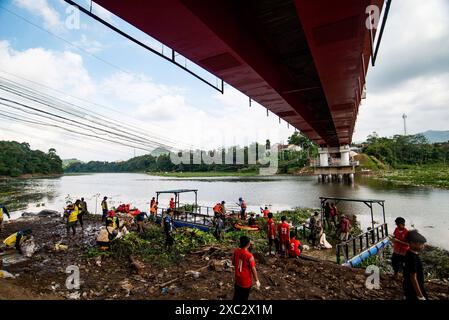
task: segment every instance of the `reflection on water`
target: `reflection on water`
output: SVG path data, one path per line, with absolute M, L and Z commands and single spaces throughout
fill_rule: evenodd
M 50 186 L 50 184 L 46 186 L 42 184 L 42 180 L 38 179 L 14 179 L 10 180 L 0 180 L 0 202 L 5 204 L 9 209 L 10 211 L 25 210 L 28 206 L 29 203 L 34 203 L 39 204 L 45 202 L 54 201 L 56 196 L 55 193 L 55 189 Z
M 50 179 L 17 180 L 0 183 L 0 194 L 19 210 L 16 216 L 25 210 L 37 212 L 41 209 L 36 207 L 37 203 L 45 203 L 48 209 L 61 210 L 67 199 L 74 200 L 83 196 L 87 200 L 90 212 L 100 212 L 100 204 L 102 196 L 107 195 L 111 207 L 123 203 L 131 203 L 142 210 L 148 210 L 149 201 L 156 191 L 184 188 L 189 189 L 198 189 L 199 205 L 213 206 L 218 201 L 225 200 L 228 207 L 235 206 L 240 196 L 246 199 L 250 210 L 258 211 L 259 207 L 267 205 L 274 211 L 299 207 L 319 207 L 319 196 L 351 198 L 384 199 L 386 205 L 387 221 L 392 232 L 394 220 L 397 216 L 404 216 L 409 226 L 413 225 L 424 233 L 432 243 L 449 249 L 449 191 L 436 189 L 405 186 L 396 186 L 389 182 L 373 180 L 365 177 L 360 178 L 351 186 L 336 183 L 326 184 L 318 183 L 316 177 L 294 177 L 290 176 L 258 177 L 175 178 L 122 173 L 123 174 L 105 174 L 73 175 Z M 370 212 L 366 205 L 352 202 L 339 204 L 340 210 L 357 214 L 364 227 L 369 226 Z M 181 202 L 188 203 L 194 201 L 194 194 L 181 194 Z M 374 212 L 376 221 L 382 222 L 382 211 L 378 205 Z M 160 197 L 160 206 L 168 206 L 169 194 Z

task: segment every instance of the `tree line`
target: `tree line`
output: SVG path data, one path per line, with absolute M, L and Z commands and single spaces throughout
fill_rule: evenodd
M 367 154 L 375 157 L 381 161 L 395 168 L 405 165 L 445 164 L 449 161 L 449 143 L 429 143 L 425 136 L 420 134 L 414 135 L 396 135 L 390 138 L 384 137 L 379 137 L 377 133 L 368 136 L 367 140 L 363 148 L 363 152 Z
M 217 152 L 221 152 L 222 164 L 218 163 L 208 164 L 203 161 L 199 164 L 194 164 L 192 154 L 190 164 L 181 163 L 179 164 L 174 164 L 167 153 L 156 156 L 150 155 L 144 155 L 120 162 L 113 162 L 91 161 L 86 163 L 78 162 L 69 164 L 65 169 L 65 173 L 82 173 L 105 172 L 213 172 L 256 172 L 263 165 L 258 162 L 254 164 L 249 164 L 248 157 L 249 150 L 258 150 L 260 144 L 254 143 L 247 147 L 242 147 L 236 146 L 223 150 L 219 150 L 207 151 L 211 155 Z M 317 146 L 304 136 L 298 133 L 294 133 L 288 140 L 289 144 L 293 144 L 301 147 L 301 151 L 287 150 L 280 150 L 279 155 L 279 173 L 289 173 L 308 165 L 308 160 L 310 156 L 315 156 L 317 152 Z M 238 155 L 243 155 L 244 164 L 237 164 Z M 270 140 L 266 140 L 265 146 L 265 150 L 269 150 L 271 146 Z M 224 159 L 231 157 L 233 164 L 225 163 Z
M 46 153 L 39 150 L 31 150 L 29 143 L 21 143 L 13 141 L 0 141 L 0 176 L 16 177 L 27 174 L 63 174 L 62 161 L 56 153 L 56 150 L 52 148 Z

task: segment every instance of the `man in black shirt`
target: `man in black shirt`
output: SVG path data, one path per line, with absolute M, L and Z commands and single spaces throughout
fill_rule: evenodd
M 428 298 L 424 285 L 424 274 L 421 260 L 418 253 L 423 250 L 426 239 L 416 230 L 411 230 L 406 237 L 410 247 L 405 256 L 405 263 L 403 273 L 403 287 L 406 300 L 427 300 Z

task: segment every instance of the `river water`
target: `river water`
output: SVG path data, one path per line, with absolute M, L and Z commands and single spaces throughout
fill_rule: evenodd
M 319 208 L 319 196 L 328 196 L 350 198 L 378 199 L 385 200 L 387 222 L 392 232 L 394 225 L 394 219 L 398 216 L 405 217 L 408 227 L 413 226 L 422 232 L 432 244 L 449 250 L 449 190 L 404 186 L 399 186 L 366 178 L 357 179 L 353 185 L 346 185 L 337 183 L 327 184 L 318 183 L 316 177 L 304 177 L 282 176 L 241 178 L 237 177 L 215 178 L 173 178 L 150 176 L 145 174 L 111 173 L 107 174 L 69 175 L 58 178 L 25 180 L 12 183 L 1 182 L 0 189 L 3 194 L 9 191 L 11 196 L 24 203 L 27 208 L 14 213 L 12 217 L 18 217 L 23 211 L 37 212 L 44 208 L 61 211 L 67 200 L 74 200 L 83 196 L 88 203 L 90 213 L 100 212 L 100 203 L 103 196 L 108 195 L 110 207 L 123 203 L 130 203 L 143 211 L 148 210 L 149 201 L 156 191 L 176 189 L 198 189 L 198 204 L 212 207 L 218 201 L 225 200 L 229 207 L 235 204 L 240 196 L 246 199 L 249 209 L 257 212 L 260 206 L 270 206 L 272 211 L 302 207 Z M 342 203 L 338 206 L 341 211 L 356 214 L 365 229 L 370 223 L 370 211 L 364 204 L 352 203 Z M 183 194 L 180 201 L 184 203 L 194 203 L 194 194 Z M 376 222 L 382 222 L 382 209 L 375 206 L 374 213 Z M 168 205 L 169 195 L 160 197 L 160 208 Z M 45 206 L 36 207 L 44 202 Z

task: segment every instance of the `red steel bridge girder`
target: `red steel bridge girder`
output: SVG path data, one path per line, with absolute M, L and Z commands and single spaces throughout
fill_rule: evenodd
M 369 4 L 381 5 L 384 0 L 346 0 L 342 1 L 308 0 L 249 0 L 245 1 L 231 0 L 153 0 L 149 1 L 131 0 L 94 0 L 100 5 L 228 83 L 294 126 L 320 145 L 336 146 L 350 143 L 359 106 L 361 89 L 365 83 L 365 76 L 371 51 L 368 31 L 365 26 L 366 15 L 365 10 Z M 364 58 L 364 68 L 362 64 L 362 54 Z

